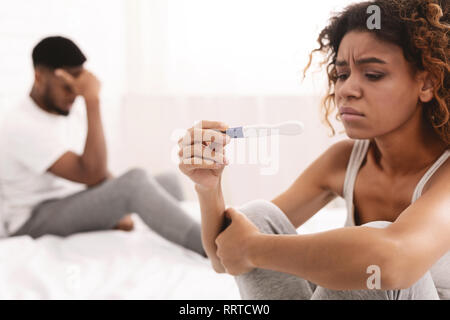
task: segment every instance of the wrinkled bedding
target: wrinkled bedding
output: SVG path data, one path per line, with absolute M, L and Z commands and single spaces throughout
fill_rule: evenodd
M 239 292 L 232 276 L 225 274 L 216 274 L 210 266 L 209 260 L 162 238 L 144 225 L 137 215 L 133 215 L 135 230 L 129 233 L 115 230 L 83 233 L 64 238 L 48 235 L 35 240 L 27 236 L 0 239 L 0 299 L 226 299 L 240 299 Z M 325 220 L 319 214 L 305 224 L 299 231 L 305 233 L 319 231 L 317 225 Z M 327 214 L 328 227 L 322 223 L 321 230 L 332 228 L 334 224 L 340 224 L 346 216 Z M 198 204 L 184 203 L 184 207 L 199 221 Z

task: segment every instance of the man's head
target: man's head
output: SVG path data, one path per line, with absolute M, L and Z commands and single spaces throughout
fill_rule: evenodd
M 73 41 L 56 35 L 55 37 L 48 37 L 40 41 L 33 50 L 32 55 L 33 64 L 35 72 L 34 88 L 33 89 L 43 107 L 52 112 L 67 116 L 76 97 L 71 87 L 62 79 L 55 75 L 55 70 L 61 68 L 70 73 L 72 76 L 77 77 L 83 70 L 83 65 L 86 60 L 85 56 Z

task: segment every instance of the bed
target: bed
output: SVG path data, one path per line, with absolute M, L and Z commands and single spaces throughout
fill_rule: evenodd
M 239 292 L 232 276 L 225 274 L 216 274 L 211 268 L 208 260 L 191 251 L 187 250 L 164 239 L 148 228 L 137 215 L 133 215 L 136 229 L 129 233 L 115 230 L 83 233 L 64 238 L 48 235 L 35 240 L 27 236 L 0 239 L 0 299 L 188 299 L 221 300 L 240 299 Z M 299 233 L 310 233 L 343 226 L 346 214 L 342 208 L 324 208 L 299 229 Z M 183 206 L 194 218 L 199 220 L 199 205 L 195 202 L 183 202 Z

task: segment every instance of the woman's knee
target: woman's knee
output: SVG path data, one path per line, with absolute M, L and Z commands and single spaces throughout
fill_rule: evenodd
M 430 271 L 427 271 L 417 282 L 410 287 L 405 289 L 397 290 L 392 290 L 392 296 L 397 300 L 439 300 L 439 296 Z
M 296 232 L 295 227 L 291 223 L 284 213 L 276 205 L 269 201 L 265 200 L 255 200 L 244 204 L 237 209 L 244 214 L 254 225 L 258 227 L 261 232 L 268 234 L 295 234 Z
M 379 220 L 381 221 L 372 221 L 362 225 L 362 226 L 376 228 L 384 228 L 388 227 L 392 223 L 388 221 L 383 221 Z
M 438 294 L 431 276 L 429 270 L 424 276 L 411 287 L 405 289 L 389 290 L 374 289 L 356 290 L 334 290 L 318 286 L 315 291 L 311 299 L 314 300 L 438 300 L 439 298 Z

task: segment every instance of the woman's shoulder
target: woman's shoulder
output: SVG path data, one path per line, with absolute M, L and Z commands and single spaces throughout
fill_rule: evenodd
M 355 144 L 357 140 L 347 139 L 335 143 L 330 146 L 323 154 L 324 159 L 329 163 L 330 167 L 336 170 L 345 170 L 350 159 L 351 154 Z
M 347 156 L 349 157 L 354 146 L 357 140 L 349 139 L 346 139 L 339 141 L 331 145 L 331 146 L 325 151 L 331 155 L 338 156 L 343 156 L 341 157 Z
M 330 146 L 321 156 L 323 163 L 324 173 L 327 178 L 325 182 L 325 187 L 341 197 L 343 196 L 343 187 L 347 168 L 353 148 L 357 140 L 346 139 L 335 143 Z
M 440 186 L 447 187 L 447 189 L 450 185 L 450 157 L 448 157 L 442 164 L 433 174 L 430 178 L 425 185 L 423 190 L 422 195 L 424 194 L 434 186 Z M 445 152 L 450 152 L 450 149 Z

